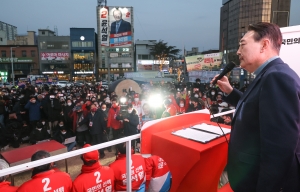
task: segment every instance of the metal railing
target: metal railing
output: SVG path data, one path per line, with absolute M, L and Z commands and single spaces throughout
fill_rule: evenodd
M 134 135 L 99 144 L 88 147 L 89 148 L 84 148 L 53 156 L 35 161 L 22 164 L 11 167 L 1 170 L 0 171 L 0 177 L 18 173 L 25 171 L 27 171 L 35 167 L 54 162 L 81 155 L 85 153 L 116 145 L 122 143 L 126 143 L 126 174 L 127 192 L 128 192 L 132 191 L 131 178 L 131 141 L 140 138 L 140 134 L 136 134 Z M 217 117 L 227 114 L 234 113 L 235 111 L 234 109 L 232 110 L 220 113 L 214 114 L 215 115 L 210 118 Z

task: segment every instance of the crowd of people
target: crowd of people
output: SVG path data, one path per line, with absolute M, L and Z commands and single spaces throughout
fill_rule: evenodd
M 102 82 L 93 85 L 73 86 L 60 87 L 55 85 L 47 86 L 49 85 L 35 86 L 27 83 L 25 88 L 12 88 L 2 87 L 0 99 L 0 146 L 3 151 L 10 146 L 17 148 L 23 143 L 29 143 L 34 144 L 52 139 L 57 141 L 66 145 L 68 151 L 80 148 L 87 143 L 92 145 L 127 136 L 139 133 L 141 128 L 145 122 L 156 119 L 177 115 L 207 108 L 213 114 L 232 109 L 234 108 L 222 100 L 223 93 L 217 88 L 210 88 L 208 85 L 201 83 L 198 78 L 193 84 L 185 84 L 181 83 L 177 84 L 161 82 L 154 84 L 151 80 L 149 84 L 140 84 L 142 92 L 138 93 L 130 88 L 128 90 L 124 89 L 122 95 L 116 95 L 114 91 L 109 92 L 107 87 L 103 86 Z M 231 114 L 212 119 L 212 121 L 226 124 L 230 124 L 232 118 Z M 76 137 L 76 141 L 69 143 L 65 143 L 65 140 L 72 137 Z M 159 95 L 160 100 L 150 101 L 154 95 Z M 105 155 L 104 150 L 99 150 L 102 159 Z M 136 150 L 139 151 L 139 140 L 136 141 Z M 111 152 L 110 146 L 107 150 Z M 157 102 L 154 106 L 152 102 Z

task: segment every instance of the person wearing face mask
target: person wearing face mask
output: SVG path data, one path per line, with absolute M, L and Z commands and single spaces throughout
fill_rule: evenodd
M 74 108 L 74 104 L 72 103 L 71 99 L 67 99 L 66 104 L 63 108 L 63 119 L 65 123 L 65 125 L 68 129 L 72 129 L 72 119 L 70 118 L 70 114 L 71 115 L 73 111 L 72 109 Z
M 41 103 L 39 101 L 38 102 L 34 96 L 30 96 L 30 99 L 25 106 L 25 109 L 27 109 L 29 113 L 29 119 L 31 128 L 32 130 L 35 126 L 36 128 L 36 123 L 40 120 L 41 116 L 40 111 Z
M 122 121 L 116 119 L 116 118 L 120 112 L 120 107 L 117 102 L 117 99 L 113 98 L 115 99 L 112 99 L 112 106 L 109 111 L 108 115 L 108 119 L 107 126 L 113 129 L 111 129 L 113 133 L 113 139 L 117 139 L 121 137 L 122 135 L 123 130 L 123 126 Z
M 105 103 L 102 103 L 100 107 L 101 111 L 100 109 L 101 114 L 104 119 L 105 120 L 100 122 L 102 122 L 102 125 L 104 129 L 103 142 L 106 142 L 110 140 L 110 133 L 112 136 L 111 129 L 112 128 L 108 128 L 107 125 L 108 115 L 108 111 L 107 107 Z M 112 152 L 111 147 L 109 147 L 107 148 L 108 152 Z
M 41 141 L 45 140 L 50 139 L 50 135 L 47 131 L 42 124 L 43 123 L 38 122 L 36 125 L 36 128 L 31 131 L 29 138 L 29 140 L 31 144 L 35 144 L 39 141 Z
M 212 89 L 209 94 L 209 99 L 210 97 L 211 101 L 217 101 L 217 90 L 216 89 Z
M 137 134 L 139 132 L 138 127 L 139 123 L 140 123 L 139 119 L 140 119 L 137 113 L 137 110 L 133 108 L 133 106 L 132 104 L 128 104 L 127 108 L 127 112 L 124 114 L 120 113 L 117 117 L 117 120 L 122 120 L 123 122 L 124 136 L 128 136 Z M 132 142 L 134 143 L 131 145 L 135 147 L 135 149 L 140 146 L 136 146 L 137 140 L 133 140 Z
M 55 128 L 54 130 L 53 128 L 53 137 L 58 131 L 59 133 L 60 128 L 62 127 L 66 127 L 65 124 L 63 120 L 60 120 Z
M 80 148 L 86 143 L 91 143 L 91 136 L 89 132 L 88 125 L 86 124 L 79 125 L 80 122 L 84 120 L 85 116 L 83 114 L 82 109 L 82 105 L 78 104 L 74 107 L 72 111 L 73 111 L 71 115 L 70 114 L 70 118 L 72 118 L 73 122 L 73 132 L 76 133 L 76 140 L 79 148 Z
M 52 129 L 53 129 L 57 126 L 58 122 L 60 119 L 61 118 L 62 106 L 59 99 L 59 95 L 57 94 L 54 95 L 53 92 L 53 90 L 51 90 L 50 95 L 48 101 L 47 99 L 46 109 L 49 125 L 49 126 L 51 129 L 51 135 L 53 135 L 53 133 Z
M 140 101 L 139 94 L 137 93 L 135 94 L 134 95 L 134 101 L 132 103 L 133 108 L 135 109 L 139 118 L 140 123 L 141 123 L 142 113 L 142 105 Z M 138 128 L 140 131 L 141 127 L 141 124 L 139 124 Z
M 82 106 L 83 112 L 85 117 L 90 111 L 92 102 L 89 100 L 87 100 Z
M 123 121 L 124 135 L 127 136 L 133 135 L 139 133 L 136 131 L 138 131 L 137 127 L 139 124 L 139 117 L 136 109 L 134 109 L 132 104 L 128 104 L 127 113 L 126 112 L 123 116 L 121 113 L 117 116 L 117 120 L 121 120 Z
M 186 112 L 185 101 L 184 99 L 180 99 L 179 106 L 178 114 L 184 114 Z
M 87 116 L 84 119 L 84 120 L 79 123 L 78 126 L 80 126 L 84 124 L 88 125 L 89 131 L 92 138 L 92 144 L 95 145 L 99 144 L 103 142 L 103 136 L 105 131 L 103 125 L 104 118 L 102 113 L 101 113 L 99 108 L 98 110 L 94 104 L 92 104 L 91 107 L 91 109 Z M 99 149 L 100 157 L 100 158 L 104 158 L 105 154 L 103 149 Z
M 59 127 L 59 129 L 53 137 L 53 139 L 57 141 L 58 142 L 63 144 L 65 140 L 74 136 L 72 132 L 64 126 L 60 126 L 62 127 Z M 76 141 L 73 142 L 68 144 L 64 144 L 67 148 L 67 150 L 68 152 L 72 150 L 76 145 Z

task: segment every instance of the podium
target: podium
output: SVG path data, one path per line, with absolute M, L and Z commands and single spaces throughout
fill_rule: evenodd
M 172 183 L 171 192 L 193 191 L 198 192 L 218 192 L 218 185 L 221 174 L 227 162 L 227 157 L 228 145 L 224 136 L 204 144 L 173 135 L 172 132 L 178 130 L 202 123 L 217 125 L 216 123 L 210 122 L 210 115 L 208 110 L 202 110 L 194 112 L 148 122 L 142 127 L 141 136 L 141 153 L 146 154 L 157 155 L 163 158 L 167 163 L 172 175 Z M 221 188 L 222 192 L 233 192 L 227 183 L 226 187 Z M 221 126 L 225 128 L 230 128 L 229 126 L 223 125 Z M 225 136 L 229 139 L 229 133 Z

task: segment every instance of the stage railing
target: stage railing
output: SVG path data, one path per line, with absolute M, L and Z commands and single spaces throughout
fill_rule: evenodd
M 0 170 L 0 177 L 18 173 L 29 170 L 35 167 L 66 159 L 71 157 L 78 156 L 85 153 L 92 151 L 101 149 L 116 145 L 120 143 L 126 143 L 126 167 L 127 175 L 126 173 L 127 183 L 127 192 L 128 192 L 132 191 L 131 178 L 131 150 L 130 145 L 131 147 L 131 141 L 140 138 L 140 134 L 137 134 L 130 136 L 103 143 L 86 148 L 84 148 L 72 151 L 66 153 L 53 156 L 43 159 L 31 162 L 26 163 L 19 165 Z M 235 111 L 234 109 L 232 110 L 221 113 L 213 114 L 215 115 L 210 118 L 217 117 L 227 114 L 234 113 Z

